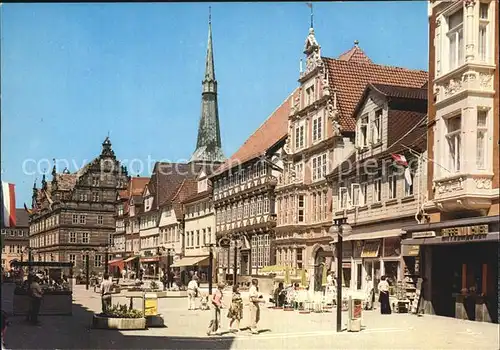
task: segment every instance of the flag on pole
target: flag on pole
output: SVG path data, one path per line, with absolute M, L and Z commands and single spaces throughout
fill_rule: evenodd
M 408 163 L 404 155 L 398 154 L 391 154 L 391 156 L 396 163 L 396 164 L 407 167 L 408 165 Z
M 15 190 L 15 185 L 10 183 L 2 182 L 1 190 L 0 195 L 1 199 L 2 207 L 0 211 L 0 223 L 1 227 L 14 227 L 16 224 L 16 213 Z
M 412 186 L 412 181 L 411 172 L 409 167 L 406 167 L 404 172 L 404 176 L 406 181 L 409 186 Z
M 25 211 L 29 214 L 27 215 L 32 215 L 33 211 L 33 210 L 28 208 L 26 204 L 27 203 L 24 203 L 24 207 Z
M 312 9 L 312 3 L 311 2 L 307 2 L 306 5 L 310 8 Z

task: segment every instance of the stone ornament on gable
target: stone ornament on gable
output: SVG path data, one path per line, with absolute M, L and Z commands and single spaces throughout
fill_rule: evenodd
M 491 189 L 492 183 L 490 179 L 484 178 L 476 178 L 474 180 L 476 184 L 476 188 L 479 189 Z

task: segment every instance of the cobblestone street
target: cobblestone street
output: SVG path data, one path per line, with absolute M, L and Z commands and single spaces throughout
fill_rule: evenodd
M 139 331 L 110 331 L 89 329 L 93 311 L 100 312 L 100 299 L 98 294 L 87 290 L 82 286 L 76 286 L 74 290 L 74 309 L 73 316 L 49 317 L 41 317 L 42 326 L 34 327 L 26 324 L 23 317 L 11 317 L 12 324 L 7 333 L 6 340 L 7 347 L 11 349 L 116 349 L 120 348 L 133 349 L 155 349 L 159 348 L 178 349 L 206 348 L 227 349 L 293 349 L 306 348 L 389 349 L 498 349 L 499 339 L 499 325 L 472 322 L 440 317 L 428 316 L 419 317 L 405 314 L 394 314 L 384 317 L 376 311 L 365 312 L 363 318 L 364 330 L 358 333 L 344 332 L 338 335 L 335 331 L 335 313 L 313 314 L 302 314 L 264 308 L 260 325 L 261 335 L 251 335 L 247 330 L 236 336 L 226 333 L 228 324 L 227 319 L 223 317 L 223 335 L 209 338 L 204 334 L 211 315 L 210 311 L 188 311 L 186 298 L 169 298 L 159 299 L 159 311 L 165 318 L 166 327 Z M 7 284 L 2 286 L 2 308 L 11 313 L 12 285 Z M 248 310 L 246 306 L 242 328 L 248 325 Z M 125 303 L 126 298 L 114 298 L 113 303 Z

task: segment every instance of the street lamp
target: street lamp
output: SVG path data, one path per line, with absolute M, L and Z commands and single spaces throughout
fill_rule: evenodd
M 90 254 L 94 253 L 96 249 L 92 248 L 85 248 L 83 249 L 82 250 L 82 255 L 85 256 L 85 260 L 86 280 L 86 290 L 89 290 L 90 278 L 89 272 L 90 266 Z
M 209 249 L 209 260 L 208 275 L 208 279 L 209 295 L 212 295 L 213 281 L 213 248 L 215 245 L 215 244 L 211 242 L 211 238 L 210 237 L 210 242 L 206 243 L 205 242 L 205 247 L 208 247 Z
M 342 332 L 342 261 L 343 251 L 342 253 L 343 238 L 347 237 L 351 232 L 351 226 L 347 222 L 347 217 L 341 217 L 343 218 L 333 219 L 333 225 L 329 228 L 329 233 L 334 237 L 334 241 L 332 241 L 332 246 L 335 242 L 335 238 L 337 238 L 336 242 L 337 272 L 337 313 L 336 322 L 337 332 Z

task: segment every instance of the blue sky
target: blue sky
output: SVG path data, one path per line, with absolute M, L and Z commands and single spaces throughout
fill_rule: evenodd
M 144 162 L 165 159 L 176 161 L 189 158 L 194 149 L 200 112 L 201 82 L 203 77 L 207 38 L 208 3 L 126 3 L 80 4 L 4 4 L 1 8 L 1 114 L 1 163 L 3 180 L 16 183 L 18 206 L 25 202 L 30 203 L 31 189 L 35 176 L 40 182 L 41 174 L 25 174 L 23 164 L 28 158 L 37 161 L 41 171 L 52 168 L 43 159 L 69 159 L 74 165 L 70 170 L 97 156 L 108 131 L 117 157 L 124 160 L 140 159 Z M 229 157 L 297 85 L 299 64 L 310 21 L 310 12 L 305 3 L 212 3 L 212 16 L 216 75 L 219 85 L 219 108 L 223 147 Z M 351 48 L 355 39 L 373 62 L 417 69 L 427 69 L 427 4 L 423 1 L 409 2 L 362 2 L 320 3 L 314 5 L 316 36 L 321 46 L 323 56 L 334 57 Z M 136 164 L 128 170 L 134 175 L 142 169 Z M 143 169 L 142 175 L 148 175 L 151 169 Z M 25 170 L 37 171 L 32 164 Z

